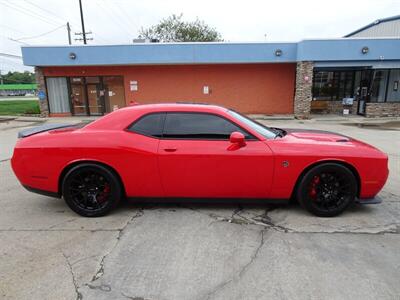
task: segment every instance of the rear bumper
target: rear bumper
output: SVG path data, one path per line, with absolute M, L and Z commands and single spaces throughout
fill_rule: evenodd
M 24 188 L 31 192 L 46 196 L 56 198 L 60 198 L 60 194 L 59 194 L 55 192 L 47 191 L 35 188 L 25 185 L 23 185 Z
M 356 199 L 356 203 L 363 204 L 378 204 L 382 203 L 383 199 L 381 197 L 375 196 L 377 197 L 362 199 Z

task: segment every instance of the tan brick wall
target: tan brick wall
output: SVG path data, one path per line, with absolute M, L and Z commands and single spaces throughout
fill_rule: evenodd
M 367 103 L 366 106 L 366 114 L 365 116 L 370 118 L 377 117 L 400 117 L 400 102 L 396 103 Z
M 313 62 L 308 62 L 302 61 L 304 62 L 297 62 L 296 75 L 295 95 L 294 102 L 294 114 L 296 118 L 301 119 L 306 119 L 310 118 L 311 103 L 312 97 L 312 89 L 313 67 Z
M 38 91 L 44 91 L 46 96 L 44 100 L 39 100 L 40 114 L 43 117 L 48 117 L 49 115 L 49 109 L 48 105 L 47 92 L 45 82 L 45 78 L 43 73 L 43 69 L 40 67 L 35 67 L 35 74 Z

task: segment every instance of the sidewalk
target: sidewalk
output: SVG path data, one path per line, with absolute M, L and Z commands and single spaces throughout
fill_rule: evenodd
M 330 122 L 360 124 L 380 124 L 390 122 L 400 122 L 400 117 L 365 118 L 361 116 L 355 115 L 345 115 L 347 116 L 336 114 L 311 114 L 310 119 L 300 120 L 295 119 L 294 115 L 275 115 L 253 114 L 249 114 L 248 116 L 256 120 L 272 120 L 276 121 L 283 120 L 295 120 L 303 122 Z M 5 121 L 33 122 L 46 122 L 48 121 L 52 123 L 78 123 L 83 121 L 92 120 L 96 120 L 101 116 L 83 116 L 61 117 L 41 117 L 19 116 L 0 116 L 0 122 Z

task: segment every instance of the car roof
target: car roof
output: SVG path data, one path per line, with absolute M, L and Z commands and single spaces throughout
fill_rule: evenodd
M 122 109 L 127 110 L 131 110 L 147 112 L 170 111 L 195 111 L 199 112 L 224 111 L 224 113 L 228 109 L 221 106 L 203 103 L 187 102 L 178 102 L 176 103 L 168 103 L 146 104 L 140 104 L 129 106 Z
M 197 103 L 160 103 L 156 104 L 143 104 L 133 105 L 119 109 L 94 121 L 83 128 L 82 131 L 97 129 L 119 129 L 126 128 L 135 118 L 149 113 L 162 112 L 191 112 L 218 113 L 222 114 L 226 113 L 227 109 L 221 106 Z

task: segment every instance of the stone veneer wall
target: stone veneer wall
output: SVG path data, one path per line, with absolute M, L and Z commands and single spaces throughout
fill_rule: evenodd
M 400 102 L 396 103 L 367 103 L 366 106 L 366 112 L 365 116 L 370 118 L 373 117 L 400 117 Z
M 342 101 L 328 101 L 328 108 L 327 113 L 342 114 L 343 114 L 343 109 L 348 109 L 350 110 L 349 114 L 357 114 L 358 101 L 356 100 L 354 100 L 352 106 L 344 106 L 342 103 Z
M 294 114 L 296 118 L 301 119 L 308 119 L 310 116 L 312 94 L 313 62 L 306 61 L 302 61 L 297 63 L 296 74 L 295 99 L 294 97 Z
M 41 100 L 39 98 L 40 115 L 43 117 L 48 117 L 49 115 L 49 111 L 47 95 L 46 87 L 45 83 L 45 79 L 42 68 L 38 67 L 35 67 L 35 74 L 38 91 L 42 91 L 45 92 L 45 99 Z

